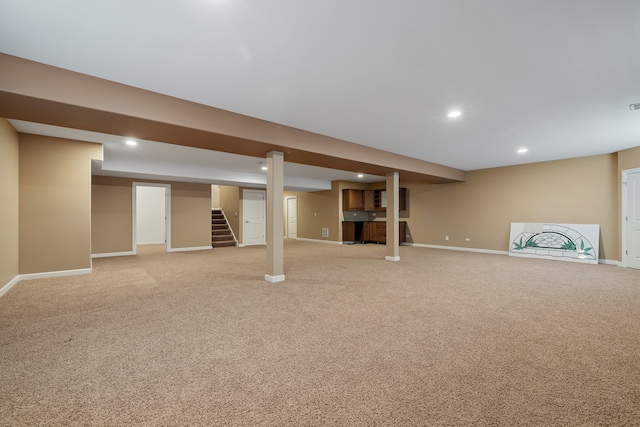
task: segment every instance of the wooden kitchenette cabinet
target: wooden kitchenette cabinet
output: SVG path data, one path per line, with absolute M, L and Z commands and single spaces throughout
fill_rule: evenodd
M 358 210 L 359 211 L 385 211 L 387 207 L 386 196 L 386 190 L 369 190 L 343 189 L 343 210 L 348 211 Z M 407 192 L 407 188 L 399 188 L 399 211 L 406 210 Z
M 386 244 L 386 221 L 367 221 L 363 222 L 343 221 L 343 242 L 352 242 L 375 243 Z M 399 224 L 399 243 L 403 243 L 406 242 L 406 237 L 407 225 L 406 221 L 401 221 Z
M 364 210 L 364 195 L 363 190 L 349 189 L 343 189 L 343 210 Z

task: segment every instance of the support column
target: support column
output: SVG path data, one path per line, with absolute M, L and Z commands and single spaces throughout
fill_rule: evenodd
M 386 198 L 387 202 L 386 215 L 386 255 L 385 259 L 389 261 L 400 261 L 399 250 L 399 172 L 393 172 L 386 175 Z
M 284 212 L 283 204 L 284 190 L 283 177 L 284 157 L 283 153 L 274 151 L 267 154 L 267 178 L 266 201 L 266 232 L 267 254 L 267 272 L 265 275 L 265 280 L 272 283 L 285 281 L 283 254 L 283 234 Z

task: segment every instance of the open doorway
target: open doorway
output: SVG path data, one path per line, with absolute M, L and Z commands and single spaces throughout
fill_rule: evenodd
M 171 247 L 170 194 L 171 184 L 139 183 L 134 182 L 132 194 L 132 250 L 135 255 L 138 245 L 163 245 L 165 251 L 170 251 Z

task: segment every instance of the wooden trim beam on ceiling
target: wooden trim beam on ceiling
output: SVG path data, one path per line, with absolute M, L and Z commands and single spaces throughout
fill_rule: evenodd
M 22 120 L 167 143 L 264 158 L 269 151 L 284 151 L 286 161 L 317 166 L 383 176 L 389 172 L 398 171 L 402 179 L 435 183 L 464 181 L 466 173 L 461 170 L 293 128 L 102 79 L 0 53 L 0 117 Z

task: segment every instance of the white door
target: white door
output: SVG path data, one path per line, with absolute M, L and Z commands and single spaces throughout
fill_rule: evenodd
M 265 245 L 265 191 L 261 190 L 243 190 L 243 240 L 245 246 L 258 245 Z
M 293 238 L 293 239 L 297 238 L 297 197 L 291 197 L 287 199 L 287 238 Z
M 628 174 L 627 189 L 627 211 L 626 215 L 627 219 L 627 266 L 633 268 L 640 269 L 640 172 Z

